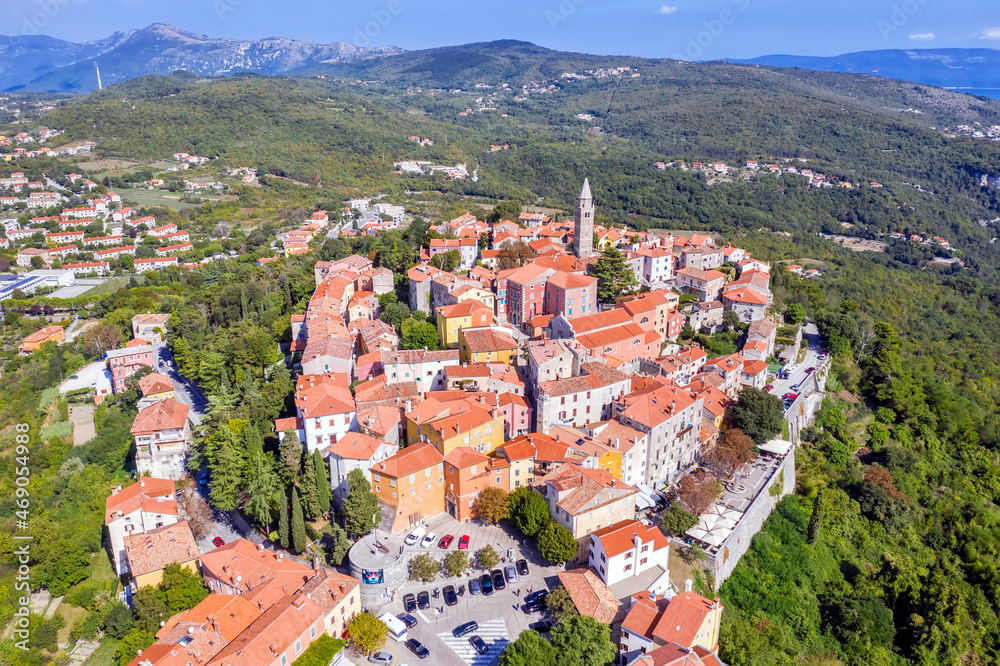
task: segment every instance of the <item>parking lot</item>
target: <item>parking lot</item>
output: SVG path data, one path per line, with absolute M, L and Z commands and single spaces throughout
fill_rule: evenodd
M 477 523 L 460 523 L 446 515 L 439 515 L 427 521 L 426 530 L 436 532 L 437 539 L 432 547 L 425 549 L 415 546 L 402 546 L 408 531 L 380 539 L 393 554 L 401 547 L 408 551 L 430 552 L 441 559 L 449 552 L 456 550 L 462 535 L 470 535 L 469 560 L 474 560 L 476 551 L 490 544 L 501 557 L 506 557 L 508 549 L 513 550 L 514 560 L 525 559 L 529 567 L 529 575 L 488 596 L 469 594 L 468 581 L 487 572 L 474 566 L 463 577 L 453 578 L 442 571 L 432 583 L 407 581 L 397 592 L 394 598 L 381 605 L 368 609 L 377 615 L 388 612 L 395 616 L 404 612 L 403 599 L 406 594 L 431 593 L 430 608 L 411 612 L 418 625 L 408 630 L 408 637 L 417 639 L 431 652 L 426 662 L 443 666 L 487 666 L 496 662 L 501 651 L 529 625 L 545 618 L 544 614 L 534 613 L 528 616 L 520 610 L 521 602 L 529 590 L 551 589 L 559 584 L 557 573 L 566 569 L 564 565 L 550 566 L 536 550 L 531 540 L 525 545 L 517 529 L 508 525 L 495 526 Z M 421 661 L 402 644 L 390 638 L 383 650 L 392 653 L 398 660 L 395 664 Z M 442 595 L 435 599 L 432 592 L 442 590 L 447 584 L 465 588 L 464 595 L 459 596 L 457 605 L 447 606 Z M 465 637 L 452 637 L 452 630 L 471 619 L 479 623 L 479 629 Z M 474 635 L 480 636 L 488 646 L 488 653 L 480 656 L 472 648 L 468 640 Z M 449 533 L 456 538 L 447 551 L 437 548 L 437 540 Z M 351 656 L 357 664 L 367 663 L 363 657 Z M 510 561 L 499 564 L 497 568 L 504 568 Z

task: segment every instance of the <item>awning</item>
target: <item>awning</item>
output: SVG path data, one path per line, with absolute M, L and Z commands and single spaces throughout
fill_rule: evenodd
M 656 503 L 651 499 L 642 493 L 640 492 L 635 495 L 635 502 L 637 509 L 641 510 L 648 509 L 655 507 Z
M 785 455 L 793 446 L 792 442 L 779 439 L 773 439 L 758 447 L 759 449 L 764 452 L 779 456 Z

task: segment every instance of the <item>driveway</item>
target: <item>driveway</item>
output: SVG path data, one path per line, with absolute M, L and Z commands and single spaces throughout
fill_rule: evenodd
M 770 393 L 780 397 L 789 392 L 796 392 L 791 387 L 802 383 L 809 375 L 805 372 L 808 368 L 813 367 L 818 369 L 827 361 L 820 361 L 819 357 L 822 352 L 823 344 L 815 324 L 811 322 L 805 326 L 803 334 L 803 347 L 806 351 L 803 362 L 799 364 L 788 364 L 789 376 L 785 379 L 775 379 L 768 380 L 774 385 Z
M 418 639 L 431 653 L 428 663 L 444 666 L 487 666 L 496 662 L 506 644 L 516 639 L 528 625 L 543 619 L 541 614 L 526 615 L 520 609 L 520 603 L 529 590 L 551 589 L 559 584 L 557 574 L 565 569 L 564 565 L 551 565 L 544 560 L 530 540 L 525 544 L 519 532 L 506 522 L 496 526 L 475 522 L 460 523 L 446 514 L 427 520 L 426 530 L 435 532 L 439 539 L 446 534 L 454 535 L 455 540 L 446 552 L 435 545 L 428 549 L 401 545 L 408 531 L 387 537 L 380 533 L 380 539 L 393 554 L 401 547 L 410 551 L 428 552 L 442 559 L 449 552 L 456 550 L 460 537 L 466 534 L 470 536 L 469 553 L 472 560 L 477 551 L 489 544 L 504 558 L 511 549 L 515 561 L 522 558 L 528 561 L 530 575 L 489 596 L 470 594 L 467 586 L 470 579 L 486 572 L 478 567 L 470 569 L 464 576 L 454 578 L 442 573 L 431 583 L 407 582 L 401 587 L 393 600 L 369 609 L 378 616 L 386 612 L 396 615 L 404 612 L 402 596 L 426 590 L 431 593 L 431 608 L 412 613 L 419 624 L 408 631 L 408 637 Z M 458 598 L 458 605 L 445 606 L 443 597 L 433 598 L 434 589 L 441 590 L 445 585 L 465 586 L 465 593 Z M 405 646 L 390 639 L 383 650 L 390 651 L 406 664 L 419 661 Z M 472 619 L 480 625 L 478 632 L 458 639 L 450 634 L 457 626 Z M 486 655 L 477 655 L 467 641 L 473 635 L 479 635 L 487 644 L 489 650 Z M 366 663 L 363 658 L 351 656 L 356 664 Z

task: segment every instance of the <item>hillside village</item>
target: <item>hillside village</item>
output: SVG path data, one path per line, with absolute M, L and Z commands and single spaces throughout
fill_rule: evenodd
M 403 333 L 381 317 L 397 277 L 362 255 L 314 262 L 315 290 L 303 314 L 292 315 L 288 351 L 295 374 L 294 412 L 272 424 L 282 447 L 296 441 L 304 460 L 323 460 L 319 476 L 337 509 L 363 491 L 378 501 L 373 532 L 358 539 L 339 568 L 301 561 L 247 526 L 233 540 L 196 538 L 176 494 L 186 478 L 204 415 L 162 351 L 170 329 L 170 314 L 137 314 L 132 319 L 133 338 L 81 371 L 75 386 L 89 387 L 96 403 L 136 387 L 140 397 L 132 428 L 138 483 L 114 489 L 107 499 L 106 527 L 114 570 L 129 580 L 126 598 L 160 582 L 176 565 L 203 577 L 209 597 L 161 625 L 154 643 L 129 662 L 133 666 L 174 664 L 195 657 L 208 664 L 263 663 L 287 665 L 322 634 L 352 641 L 352 620 L 374 613 L 401 646 L 408 633 L 443 663 L 487 664 L 546 606 L 544 600 L 466 611 L 490 643 L 470 651 L 466 638 L 437 640 L 413 615 L 427 622 L 466 595 L 509 594 L 545 574 L 556 575 L 576 612 L 611 626 L 619 663 L 692 663 L 716 665 L 723 607 L 714 593 L 732 571 L 777 503 L 795 488 L 795 444 L 823 400 L 825 353 L 797 326 L 786 326 L 774 312 L 770 264 L 710 235 L 631 231 L 595 225 L 596 212 L 589 182 L 584 181 L 570 222 L 531 212 L 489 223 L 469 214 L 430 225 L 434 235 L 407 273 L 409 307 L 425 321 L 427 346 L 403 348 Z M 193 249 L 188 232 L 135 213 L 113 191 L 62 208 L 75 194 L 53 184 L 43 189 L 16 172 L 3 181 L 17 205 L 44 196 L 46 217 L 32 218 L 29 229 L 7 221 L 5 243 L 16 249 L 18 266 L 35 268 L 5 285 L 5 297 L 27 294 L 64 274 L 87 276 L 199 266 L 179 258 Z M 275 238 L 278 255 L 258 259 L 258 266 L 310 253 L 326 238 L 377 235 L 410 223 L 406 209 L 377 199 L 348 200 L 334 216 L 322 210 Z M 466 551 L 483 574 L 444 587 L 445 606 L 432 608 L 413 566 L 433 552 L 450 555 Z M 527 494 L 547 507 L 548 532 L 511 537 L 488 519 L 486 501 Z M 748 439 L 733 411 L 743 399 L 774 416 L 778 424 Z M 67 338 L 63 327 L 50 326 L 22 341 L 23 355 Z M 739 345 L 723 354 L 692 340 L 732 334 Z M 703 564 L 683 576 L 670 568 L 694 551 Z M 64 181 L 86 193 L 92 182 L 70 173 Z M 157 256 L 139 259 L 136 247 L 147 247 Z

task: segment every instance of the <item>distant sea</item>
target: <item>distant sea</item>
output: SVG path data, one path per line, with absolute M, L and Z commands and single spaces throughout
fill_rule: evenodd
M 1000 99 L 1000 88 L 973 88 L 949 87 L 948 90 L 959 92 L 996 99 Z

